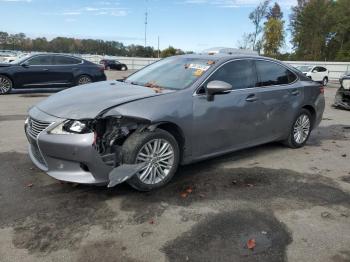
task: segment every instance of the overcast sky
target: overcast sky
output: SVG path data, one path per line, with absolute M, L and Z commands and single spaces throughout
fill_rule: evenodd
M 120 41 L 126 44 L 144 44 L 144 29 L 145 13 L 147 8 L 149 14 L 148 23 L 148 39 L 147 44 L 157 48 L 157 38 L 160 37 L 160 45 L 161 49 L 165 48 L 170 45 L 186 50 L 198 51 L 216 46 L 236 47 L 243 34 L 253 31 L 253 27 L 248 18 L 249 13 L 257 6 L 260 0 L 104 0 L 0 0 L 1 17 L 0 21 L 0 31 L 5 31 L 13 33 L 23 32 L 32 37 L 43 36 L 50 38 L 57 36 L 69 36 L 81 38 L 96 38 Z M 296 0 L 278 0 L 288 24 L 291 5 L 295 5 Z

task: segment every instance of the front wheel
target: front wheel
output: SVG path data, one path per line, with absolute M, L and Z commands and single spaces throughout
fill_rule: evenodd
M 0 75 L 0 94 L 7 94 L 11 92 L 13 85 L 12 81 L 6 76 L 2 75 Z
M 127 67 L 123 66 L 121 67 L 121 71 L 126 71 L 127 69 Z
M 288 146 L 292 148 L 299 148 L 304 146 L 308 139 L 310 135 L 312 127 L 312 119 L 311 115 L 309 111 L 305 109 L 302 109 L 294 121 L 288 138 L 284 143 Z
M 142 169 L 127 182 L 134 188 L 140 191 L 150 191 L 161 187 L 168 183 L 175 173 L 179 164 L 180 155 L 177 140 L 169 133 L 161 129 L 157 129 L 153 131 L 138 132 L 131 135 L 124 143 L 122 153 L 123 159 L 123 163 L 127 164 L 146 163 L 145 167 Z

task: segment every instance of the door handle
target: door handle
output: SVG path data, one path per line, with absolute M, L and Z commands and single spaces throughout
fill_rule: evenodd
M 296 96 L 300 94 L 300 91 L 297 89 L 295 89 L 291 91 L 291 95 L 292 95 Z
M 251 94 L 247 96 L 246 101 L 249 102 L 254 102 L 258 100 L 258 98 L 255 94 Z
M 49 71 L 49 69 L 45 68 L 43 69 L 41 70 L 43 71 Z

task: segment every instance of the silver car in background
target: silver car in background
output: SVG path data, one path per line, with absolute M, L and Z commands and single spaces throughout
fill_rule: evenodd
M 228 54 L 202 55 L 176 56 L 161 60 L 135 73 L 124 80 L 100 82 L 72 88 L 53 95 L 31 109 L 25 125 L 25 130 L 29 143 L 29 154 L 35 165 L 54 178 L 65 181 L 88 184 L 99 184 L 113 186 L 125 181 L 137 190 L 146 191 L 158 188 L 170 181 L 180 164 L 186 164 L 210 158 L 230 152 L 274 141 L 281 141 L 293 148 L 302 147 L 307 141 L 311 132 L 321 121 L 325 105 L 323 86 L 311 80 L 299 71 L 279 61 L 258 56 Z

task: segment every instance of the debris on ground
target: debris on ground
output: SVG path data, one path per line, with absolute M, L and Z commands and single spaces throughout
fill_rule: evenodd
M 254 239 L 249 239 L 247 242 L 247 248 L 250 249 L 254 249 L 256 246 L 256 240 Z
M 330 213 L 326 211 L 325 211 L 321 213 L 321 217 L 324 218 L 330 218 L 331 217 L 331 213 Z
M 155 223 L 154 219 L 150 219 L 149 222 L 149 224 L 153 224 L 151 225 L 155 224 Z
M 347 157 L 347 154 L 342 154 L 342 157 L 345 157 L 343 158 Z
M 193 188 L 190 186 L 188 187 L 183 191 L 180 193 L 180 196 L 183 198 L 187 198 L 189 194 L 191 194 L 193 192 Z
M 33 187 L 33 183 L 29 183 L 25 186 L 29 188 Z

